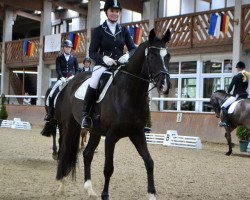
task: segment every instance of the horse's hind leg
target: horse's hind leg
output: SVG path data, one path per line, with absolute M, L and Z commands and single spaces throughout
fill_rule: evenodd
M 225 137 L 226 137 L 229 149 L 227 153 L 225 154 L 228 156 L 232 154 L 232 149 L 234 145 L 231 140 L 231 131 L 230 131 L 226 129 Z
M 83 150 L 84 164 L 84 172 L 85 178 L 84 189 L 87 190 L 88 195 L 95 198 L 96 194 L 92 188 L 91 175 L 91 163 L 93 159 L 94 152 L 98 145 L 100 141 L 101 136 L 90 133 L 90 137 L 87 145 L 84 151 Z
M 130 139 L 136 148 L 138 152 L 144 161 L 145 166 L 147 171 L 148 187 L 148 190 L 149 200 L 155 200 L 156 198 L 155 193 L 156 195 L 156 192 L 154 182 L 154 163 L 148 150 L 146 140 L 145 135 L 142 131 L 141 133 L 135 133 L 130 135 Z
M 56 141 L 56 132 L 52 134 L 53 139 L 53 143 L 52 150 L 53 148 L 52 158 L 55 160 L 57 160 L 58 156 L 57 148 Z

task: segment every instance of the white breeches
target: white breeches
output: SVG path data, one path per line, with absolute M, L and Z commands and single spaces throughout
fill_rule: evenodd
M 107 68 L 103 66 L 99 65 L 95 66 L 93 69 L 92 76 L 91 76 L 89 84 L 91 88 L 96 89 L 98 85 L 99 80 L 102 74 Z
M 227 99 L 222 105 L 221 107 L 225 107 L 226 108 L 231 105 L 231 104 L 237 100 L 238 96 L 237 94 L 236 97 L 232 96 Z
M 63 82 L 59 79 L 52 88 L 49 94 L 49 97 L 53 97 L 52 96 L 54 92 L 62 83 Z

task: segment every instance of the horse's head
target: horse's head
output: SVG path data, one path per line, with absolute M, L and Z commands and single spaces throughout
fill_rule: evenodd
M 169 28 L 167 31 L 164 36 L 160 39 L 156 36 L 154 29 L 150 30 L 148 45 L 145 50 L 145 54 L 146 58 L 144 64 L 144 70 L 147 70 L 146 74 L 147 73 L 149 77 L 155 84 L 159 93 L 168 94 L 171 86 L 169 73 L 168 72 L 168 67 L 170 59 L 170 55 L 167 50 L 166 45 L 166 44 L 170 39 L 170 33 Z
M 221 105 L 224 101 L 228 95 L 224 90 L 218 90 L 216 91 L 211 95 L 210 100 L 211 105 L 212 105 L 215 112 L 217 118 L 220 118 L 220 115 Z

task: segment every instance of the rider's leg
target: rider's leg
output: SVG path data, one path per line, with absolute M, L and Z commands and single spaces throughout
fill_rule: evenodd
M 222 113 L 221 114 L 221 120 L 223 121 L 219 122 L 219 126 L 223 127 L 228 126 L 229 126 L 228 111 L 228 109 L 227 108 L 238 98 L 236 97 L 232 96 L 230 97 L 222 104 L 221 109 Z
M 49 102 L 48 106 L 48 110 L 47 114 L 44 119 L 45 121 L 49 121 L 53 118 L 54 114 L 54 102 L 55 98 L 59 91 L 59 86 L 58 84 L 57 88 L 54 89 L 52 94 L 48 96 L 49 100 L 48 102 Z
M 91 119 L 89 115 L 90 111 L 90 110 L 96 99 L 96 89 L 98 85 L 99 81 L 100 78 L 102 74 L 106 69 L 105 67 L 101 66 L 95 66 L 93 70 L 92 76 L 91 76 L 89 85 L 86 92 L 83 105 L 82 119 L 81 128 L 85 128 L 87 129 L 91 128 Z

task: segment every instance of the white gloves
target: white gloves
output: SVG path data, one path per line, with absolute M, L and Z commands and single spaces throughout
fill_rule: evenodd
M 113 59 L 107 56 L 104 56 L 103 58 L 103 62 L 108 66 L 117 65 L 116 61 Z
M 127 53 L 125 54 L 118 59 L 118 62 L 122 64 L 127 63 L 129 58 L 129 54 Z

